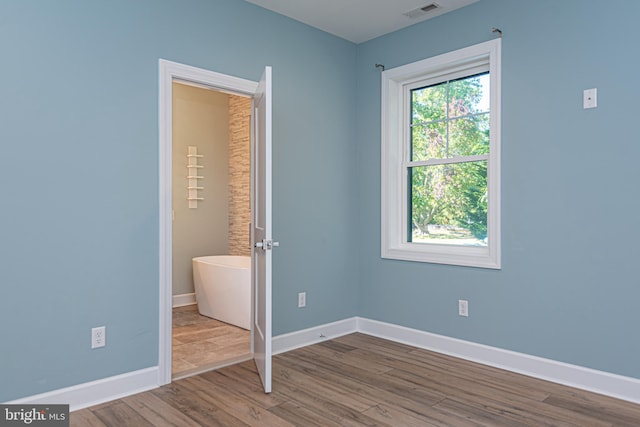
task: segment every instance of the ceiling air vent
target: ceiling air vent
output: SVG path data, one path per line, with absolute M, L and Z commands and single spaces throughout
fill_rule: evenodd
M 412 19 L 418 18 L 428 14 L 440 8 L 439 4 L 433 3 L 429 4 L 414 10 L 404 13 L 404 15 Z

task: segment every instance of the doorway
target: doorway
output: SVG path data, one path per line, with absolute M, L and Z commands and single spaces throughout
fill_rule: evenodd
M 250 230 L 251 218 L 250 183 L 251 98 L 175 79 L 172 83 L 172 309 L 172 379 L 177 379 L 252 358 L 250 343 L 250 271 L 241 272 L 242 283 L 235 283 L 233 271 L 224 266 L 227 261 L 240 263 L 249 269 L 251 253 Z
M 172 199 L 172 83 L 177 80 L 209 89 L 213 88 L 221 92 L 250 97 L 252 101 L 251 184 L 251 210 L 252 214 L 251 243 L 251 351 L 266 392 L 271 392 L 271 250 L 277 242 L 272 243 L 271 218 L 271 68 L 266 66 L 260 83 L 160 59 L 159 64 L 159 250 L 159 333 L 158 385 L 171 383 L 172 338 Z

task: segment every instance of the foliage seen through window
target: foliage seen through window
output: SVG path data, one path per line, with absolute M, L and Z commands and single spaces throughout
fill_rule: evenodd
M 411 119 L 408 169 L 409 209 L 409 220 L 408 241 L 419 243 L 443 243 L 482 246 L 487 246 L 487 163 L 489 152 L 489 73 L 484 73 L 410 90 Z

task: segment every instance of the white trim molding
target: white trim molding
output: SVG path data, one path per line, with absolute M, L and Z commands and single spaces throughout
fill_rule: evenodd
M 516 352 L 457 339 L 396 325 L 373 320 L 358 318 L 358 332 L 425 349 L 517 373 L 633 402 L 640 403 L 640 379 L 615 374 Z
M 273 354 L 278 354 L 338 337 L 357 332 L 487 365 L 513 372 L 573 387 L 640 404 L 640 379 L 615 374 L 471 342 L 366 318 L 354 317 L 273 337 L 272 346 Z M 157 366 L 7 402 L 11 404 L 69 404 L 72 411 L 98 404 L 155 388 L 163 384 L 159 369 Z
M 440 353 L 521 374 L 589 391 L 640 404 L 640 379 L 615 374 L 489 346 L 383 322 L 359 317 L 347 319 L 273 337 L 273 354 L 281 353 L 341 336 L 357 332 Z
M 187 293 L 185 294 L 173 295 L 172 300 L 172 306 L 173 308 L 185 306 L 192 305 L 196 304 L 196 300 L 195 293 Z
M 159 377 L 160 385 L 171 383 L 171 364 L 172 350 L 171 345 L 172 315 L 172 226 L 171 204 L 172 164 L 172 82 L 177 81 L 203 87 L 214 88 L 220 91 L 248 95 L 253 95 L 259 83 L 163 59 L 159 59 L 158 68 L 159 99 L 158 104 L 159 146 Z
M 352 318 L 313 327 L 306 329 L 276 336 L 272 338 L 272 354 L 277 354 L 282 353 L 306 346 L 314 344 L 341 336 L 357 332 L 357 318 Z
M 144 369 L 94 381 L 60 389 L 15 400 L 5 403 L 12 404 L 70 404 L 70 411 L 74 411 L 141 392 L 150 390 L 158 387 L 158 366 Z

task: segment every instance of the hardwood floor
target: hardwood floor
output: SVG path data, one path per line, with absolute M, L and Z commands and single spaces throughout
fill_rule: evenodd
M 172 309 L 172 377 L 176 379 L 215 368 L 251 358 L 250 343 L 250 332 L 241 328 L 221 322 L 199 314 L 196 305 L 190 305 Z
M 176 381 L 160 388 L 71 413 L 71 426 L 394 426 L 461 426 L 640 426 L 640 406 L 627 402 L 575 389 L 361 334 L 353 334 L 275 356 L 273 360 L 273 393 L 265 395 L 252 360 Z

